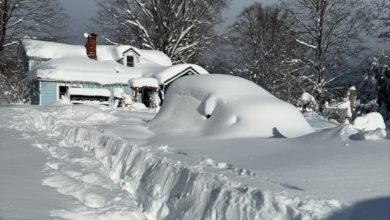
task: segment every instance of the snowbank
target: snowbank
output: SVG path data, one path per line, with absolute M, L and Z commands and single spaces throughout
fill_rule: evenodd
M 160 112 L 157 115 L 149 124 L 150 128 L 157 132 L 176 133 L 189 133 L 197 135 L 209 135 L 226 138 L 245 137 L 295 137 L 304 135 L 314 131 L 307 122 L 299 111 L 293 106 L 276 98 L 262 88 L 251 82 L 241 78 L 225 75 L 205 75 L 187 76 L 177 80 L 169 88 Z
M 111 95 L 110 91 L 108 89 L 96 88 L 69 88 L 68 90 L 68 94 L 71 95 L 88 96 L 95 96 L 106 97 L 110 97 Z
M 317 113 L 313 111 L 307 111 L 302 113 L 303 114 L 305 118 L 314 130 L 318 131 L 321 130 L 328 129 L 336 127 L 340 125 L 338 122 L 330 120 L 328 120 L 321 116 Z
M 372 141 L 384 139 L 386 138 L 387 134 L 386 130 L 381 128 L 378 128 L 374 130 L 365 130 L 367 131 L 357 129 L 352 125 L 343 125 L 341 129 L 340 130 L 340 136 L 345 139 L 360 140 L 368 140 Z
M 375 130 L 379 128 L 381 129 L 385 129 L 386 127 L 384 121 L 384 120 L 381 114 L 377 112 L 371 112 L 373 113 L 369 113 L 361 117 L 357 117 L 354 121 L 354 127 L 359 130 L 366 131 L 371 131 Z
M 384 139 L 387 137 L 387 131 L 385 130 L 386 126 L 380 113 L 373 112 L 361 117 L 357 117 L 354 121 L 353 125 L 344 125 L 340 131 L 340 136 L 346 139 L 359 140 L 368 140 L 372 141 Z
M 97 166 L 101 166 L 101 173 L 106 173 L 116 185 L 129 192 L 129 197 L 134 199 L 147 219 L 238 219 L 242 220 L 263 219 L 323 219 L 329 213 L 343 207 L 340 203 L 334 200 L 320 200 L 296 197 L 284 192 L 274 192 L 261 190 L 241 183 L 229 180 L 226 176 L 203 172 L 199 166 L 209 166 L 215 163 L 210 160 L 206 160 L 197 166 L 192 166 L 188 163 L 172 160 L 162 153 L 167 151 L 167 146 L 139 146 L 129 143 L 121 138 L 109 135 L 90 124 L 84 124 L 78 125 L 72 115 L 79 117 L 80 113 L 85 116 L 101 112 L 91 107 L 71 108 L 77 112 L 62 111 L 45 113 L 46 112 L 32 111 L 26 112 L 20 122 L 19 129 L 32 129 L 36 131 L 48 132 L 49 137 L 60 135 L 64 140 L 58 148 L 62 147 L 66 149 L 75 146 L 80 147 L 86 154 L 95 156 L 100 162 Z M 104 184 L 99 176 L 85 176 L 79 172 L 69 172 L 65 164 L 84 167 L 95 162 L 78 153 L 76 158 L 71 159 L 65 150 L 58 149 L 59 155 L 54 146 L 40 146 L 59 159 L 52 163 L 47 163 L 53 174 L 42 183 L 48 186 L 57 189 L 60 193 L 74 197 L 87 207 L 72 211 L 64 210 L 53 212 L 56 217 L 69 219 L 80 218 L 86 214 L 92 216 L 93 212 L 88 210 L 95 208 L 99 210 L 101 219 L 107 218 L 114 211 L 126 211 L 123 206 L 117 206 L 118 200 L 106 200 L 102 193 L 87 193 L 89 184 L 98 182 Z M 220 164 L 221 170 L 228 165 Z M 138 216 L 128 215 L 132 219 Z

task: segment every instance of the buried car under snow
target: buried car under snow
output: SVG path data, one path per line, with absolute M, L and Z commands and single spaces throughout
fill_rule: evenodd
M 294 106 L 278 99 L 262 88 L 255 84 L 242 78 L 226 75 L 212 74 L 214 75 L 207 75 L 187 76 L 174 82 L 168 89 L 165 99 L 160 111 L 153 120 L 149 123 L 149 127 L 159 133 L 172 133 L 211 136 L 225 138 L 254 137 L 295 137 L 304 135 L 314 131 L 301 114 Z

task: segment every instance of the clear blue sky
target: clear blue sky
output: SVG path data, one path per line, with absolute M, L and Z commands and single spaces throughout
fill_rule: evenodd
M 94 0 L 61 0 L 68 14 L 71 18 L 70 26 L 72 30 L 71 32 L 75 36 L 70 39 L 69 43 L 78 44 L 83 44 L 84 40 L 83 33 L 89 32 L 88 26 L 93 26 L 91 19 L 95 15 L 96 11 L 96 6 Z M 224 26 L 233 22 L 236 16 L 241 12 L 244 7 L 252 4 L 255 2 L 261 2 L 265 4 L 271 4 L 278 0 L 231 0 L 230 7 L 225 11 L 224 16 Z

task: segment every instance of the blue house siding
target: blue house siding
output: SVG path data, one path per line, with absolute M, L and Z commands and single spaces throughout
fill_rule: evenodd
M 102 85 L 97 83 L 87 82 L 58 82 L 40 81 L 38 86 L 35 90 L 37 91 L 38 97 L 36 97 L 32 98 L 32 104 L 38 104 L 44 106 L 52 104 L 58 101 L 58 86 L 61 85 L 73 86 L 83 88 L 102 88 L 107 89 L 111 92 L 110 102 L 113 102 L 113 96 L 115 87 L 116 88 L 122 88 L 125 94 L 132 96 L 131 95 L 131 90 L 127 84 L 118 84 Z
M 52 104 L 56 102 L 57 102 L 57 83 L 55 82 L 40 81 L 40 105 L 44 106 Z

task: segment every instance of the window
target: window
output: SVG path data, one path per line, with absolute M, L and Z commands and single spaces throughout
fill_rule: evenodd
M 132 56 L 127 56 L 127 66 L 130 67 L 134 67 L 134 57 Z

